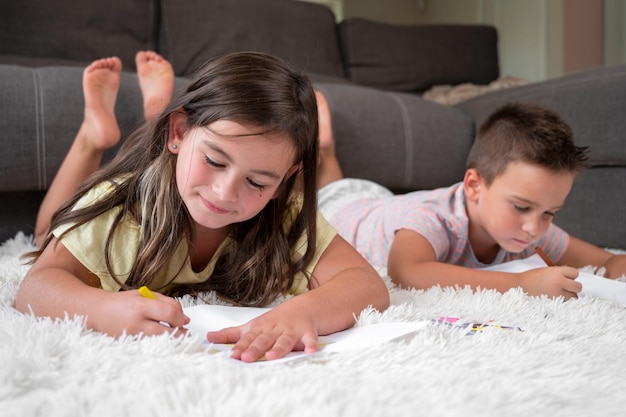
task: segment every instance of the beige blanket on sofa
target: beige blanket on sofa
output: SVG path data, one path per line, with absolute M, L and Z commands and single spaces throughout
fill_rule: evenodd
M 449 85 L 441 85 L 435 86 L 425 92 L 422 97 L 425 99 L 446 105 L 453 105 L 470 99 L 483 94 L 499 90 L 528 84 L 530 82 L 520 78 L 509 76 L 503 76 L 492 82 L 487 85 L 481 85 L 466 83 L 455 86 Z

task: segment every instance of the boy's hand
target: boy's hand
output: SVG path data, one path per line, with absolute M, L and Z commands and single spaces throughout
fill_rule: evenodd
M 563 296 L 566 300 L 572 298 L 577 297 L 577 293 L 582 290 L 582 284 L 574 280 L 578 275 L 578 269 L 566 266 L 555 266 L 550 267 L 535 269 L 519 273 L 519 285 L 530 295 L 540 295 L 544 294 L 550 297 L 556 297 Z
M 613 254 L 602 266 L 606 268 L 606 276 L 610 278 L 619 278 L 626 275 L 626 254 Z
M 95 330 L 107 333 L 112 336 L 119 337 L 124 333 L 132 335 L 142 333 L 147 336 L 161 334 L 165 332 L 181 335 L 187 331 L 182 327 L 189 323 L 189 318 L 185 316 L 181 305 L 174 299 L 154 292 L 155 299 L 146 298 L 136 290 L 117 292 L 103 292 L 102 302 L 98 306 L 98 311 L 90 320 Z
M 213 343 L 235 343 L 231 357 L 247 362 L 253 362 L 263 357 L 268 360 L 281 358 L 293 350 L 298 350 L 306 352 L 314 352 L 318 350 L 317 326 L 312 318 L 304 313 L 295 311 L 283 312 L 279 306 L 241 326 L 227 328 L 217 331 L 207 333 L 207 339 Z

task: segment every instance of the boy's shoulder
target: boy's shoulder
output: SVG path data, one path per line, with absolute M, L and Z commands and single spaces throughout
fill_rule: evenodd
M 451 186 L 428 190 L 412 192 L 400 197 L 402 199 L 397 211 L 403 213 L 406 218 L 404 222 L 420 223 L 424 225 L 428 224 L 433 233 L 437 230 L 440 232 L 458 231 L 458 229 L 464 227 L 467 221 L 463 183 L 461 182 Z
M 422 205 L 426 205 L 445 206 L 447 202 L 454 205 L 458 201 L 464 202 L 464 194 L 463 183 L 459 182 L 450 186 L 427 190 L 420 190 L 411 192 L 403 195 L 403 198 L 407 201 L 418 202 Z

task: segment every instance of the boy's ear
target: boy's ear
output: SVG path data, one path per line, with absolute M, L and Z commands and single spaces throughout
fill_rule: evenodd
M 475 168 L 471 168 L 466 170 L 463 182 L 465 195 L 467 200 L 473 202 L 477 201 L 481 190 L 484 185 L 482 178 L 478 172 Z
M 169 116 L 169 125 L 168 140 L 167 145 L 170 152 L 177 155 L 180 148 L 180 145 L 188 129 L 187 126 L 187 118 L 185 114 L 181 111 L 182 112 L 172 112 Z

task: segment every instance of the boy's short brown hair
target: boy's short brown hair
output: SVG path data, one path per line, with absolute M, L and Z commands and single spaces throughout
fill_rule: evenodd
M 557 113 L 537 105 L 525 103 L 509 103 L 496 110 L 482 123 L 467 160 L 467 168 L 475 168 L 488 185 L 499 175 L 503 173 L 511 162 L 523 162 L 540 166 L 556 172 L 567 171 L 576 173 L 588 167 L 588 147 L 581 147 L 574 144 L 572 129 Z

